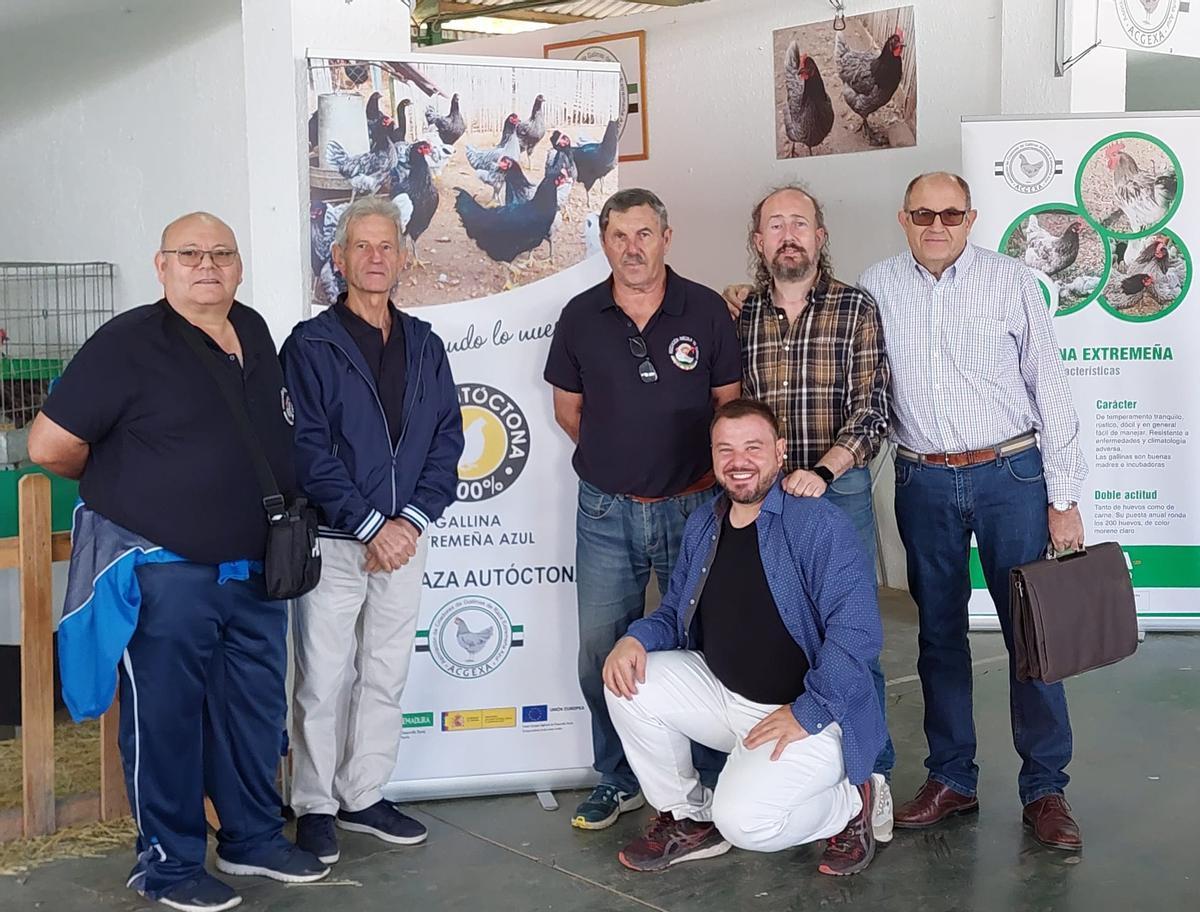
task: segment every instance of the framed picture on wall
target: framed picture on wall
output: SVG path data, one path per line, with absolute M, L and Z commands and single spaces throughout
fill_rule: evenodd
M 550 59 L 593 61 L 618 63 L 622 69 L 619 138 L 619 161 L 641 161 L 649 158 L 645 53 L 645 31 L 640 30 L 608 35 L 600 35 L 572 41 L 544 45 L 544 57 Z M 583 137 L 585 142 L 590 139 L 598 141 L 600 137 Z

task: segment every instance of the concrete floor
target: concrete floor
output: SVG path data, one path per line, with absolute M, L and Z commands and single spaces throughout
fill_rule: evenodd
M 559 811 L 545 813 L 533 796 L 430 802 L 409 809 L 430 826 L 430 842 L 418 848 L 387 850 L 370 838 L 343 833 L 343 860 L 324 884 L 290 888 L 257 878 L 237 881 L 247 909 L 277 912 L 488 910 L 602 912 L 740 910 L 775 912 L 837 908 L 931 912 L 1120 912 L 1200 910 L 1200 871 L 1196 866 L 1200 794 L 1195 785 L 1200 745 L 1200 636 L 1151 635 L 1132 659 L 1069 682 L 1076 755 L 1069 795 L 1084 833 L 1087 849 L 1081 857 L 1043 849 L 1023 833 L 1015 784 L 1018 761 L 1011 747 L 1003 645 L 998 634 L 974 634 L 976 716 L 979 738 L 981 815 L 958 819 L 924 835 L 900 831 L 864 876 L 838 880 L 815 874 L 818 846 L 768 856 L 738 852 L 648 876 L 627 871 L 616 862 L 615 851 L 643 827 L 646 812 L 631 813 L 610 830 L 585 834 L 568 826 L 578 793 L 558 793 Z M 0 911 L 35 909 L 68 912 L 149 908 L 123 885 L 133 854 L 124 852 L 106 858 L 58 862 L 19 878 L 0 877 Z M 893 788 L 898 802 L 911 797 L 924 778 L 920 688 L 915 678 L 915 610 L 905 595 L 888 592 L 884 604 L 887 645 L 883 663 L 891 685 L 889 715 L 899 757 Z

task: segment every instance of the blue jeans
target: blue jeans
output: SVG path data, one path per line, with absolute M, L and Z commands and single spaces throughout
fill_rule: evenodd
M 601 674 L 605 659 L 631 623 L 645 614 L 645 592 L 653 569 L 661 592 L 666 593 L 671 572 L 678 558 L 685 521 L 694 510 L 713 499 L 716 489 L 646 504 L 621 496 L 610 495 L 581 480 L 578 495 L 576 573 L 579 626 L 578 672 L 583 695 L 591 713 L 595 768 L 604 782 L 631 793 L 640 788 L 608 714 Z M 693 745 L 693 759 L 704 783 L 712 788 L 723 763 L 723 755 L 699 745 Z
M 971 533 L 975 534 L 986 583 L 998 613 L 1005 644 L 1009 651 L 1010 710 L 1014 744 L 1023 761 L 1017 782 L 1023 805 L 1046 795 L 1062 793 L 1069 780 L 1064 771 L 1072 756 L 1072 737 L 1063 684 L 1019 683 L 1013 674 L 1009 582 L 1010 568 L 1042 557 L 1048 540 L 1047 492 L 1039 450 L 1035 447 L 1015 455 L 965 469 L 921 465 L 899 457 L 896 461 L 896 512 L 900 535 L 906 548 L 909 586 L 919 610 L 919 671 L 925 702 L 924 728 L 930 750 L 926 763 L 931 778 L 965 795 L 974 795 L 977 787 L 976 738 L 972 713 L 972 668 L 968 637 L 969 553 Z
M 871 579 L 875 578 L 877 551 L 875 519 L 873 508 L 870 470 L 866 467 L 850 469 L 834 481 L 826 490 L 825 498 L 846 512 L 852 520 L 869 560 Z M 895 763 L 895 748 L 889 733 L 874 766 L 874 772 L 882 774 L 889 780 Z M 883 716 L 885 733 L 887 729 L 885 678 L 878 656 L 869 665 Z

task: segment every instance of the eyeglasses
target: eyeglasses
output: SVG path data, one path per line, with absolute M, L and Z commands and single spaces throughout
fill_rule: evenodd
M 942 225 L 948 227 L 958 226 L 962 224 L 967 213 L 963 210 L 952 208 L 936 211 L 925 208 L 921 208 L 914 210 L 909 210 L 908 213 L 913 224 L 918 226 L 925 227 L 932 225 L 935 219 L 940 218 Z
M 640 334 L 628 337 L 630 352 L 635 358 L 642 359 L 638 367 L 639 376 L 642 382 L 647 384 L 656 382 L 659 378 L 656 369 L 648 355 L 648 349 L 645 341 Z
M 230 266 L 235 262 L 239 255 L 238 251 L 222 248 L 210 250 L 204 250 L 197 248 L 185 248 L 183 249 L 166 249 L 159 251 L 164 254 L 175 254 L 179 263 L 186 267 L 197 267 L 203 263 L 205 256 L 210 257 L 214 265 L 221 268 Z

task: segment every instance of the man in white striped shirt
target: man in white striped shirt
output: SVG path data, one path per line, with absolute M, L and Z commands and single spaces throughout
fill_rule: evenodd
M 896 465 L 896 515 L 906 551 L 909 586 L 919 609 L 919 671 L 924 695 L 929 777 L 915 798 L 895 812 L 897 827 L 923 828 L 978 809 L 968 618 L 970 544 L 974 533 L 986 581 L 1000 619 L 1006 646 L 1012 651 L 1008 580 L 1010 568 L 1040 558 L 1049 539 L 1057 550 L 1083 546 L 1083 528 L 1077 505 L 1087 468 L 1079 445 L 1079 428 L 1045 300 L 1031 271 L 1018 261 L 967 242 L 975 216 L 967 183 L 955 174 L 920 175 L 909 185 L 899 217 L 911 250 L 868 268 L 859 284 L 878 301 L 892 373 L 893 432 L 898 445 Z M 1018 779 L 1024 821 L 1042 844 L 1069 850 L 1082 849 L 1081 835 L 1063 795 L 1073 743 L 1063 686 L 1016 682 L 1010 664 L 1010 698 L 1014 742 L 1023 761 Z

